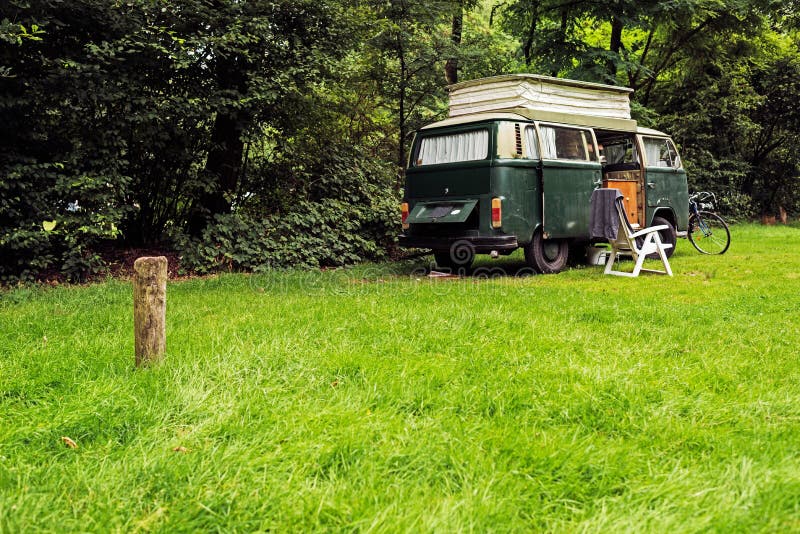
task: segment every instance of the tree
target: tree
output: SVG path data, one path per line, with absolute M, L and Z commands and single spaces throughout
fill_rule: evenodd
M 438 0 L 427 2 L 419 0 L 392 0 L 386 3 L 378 2 L 371 4 L 373 16 L 379 28 L 366 49 L 366 60 L 371 66 L 372 77 L 380 88 L 384 103 L 395 118 L 398 137 L 396 157 L 398 168 L 405 167 L 409 134 L 424 121 L 441 113 L 445 81 L 437 67 L 448 59 L 452 41 L 445 32 L 439 31 L 448 21 L 448 15 L 453 13 L 454 2 Z
M 730 30 L 705 43 L 705 50 L 695 48 L 692 54 L 684 54 L 680 60 L 681 70 L 672 75 L 672 86 L 668 93 L 662 86 L 657 94 L 654 88 L 653 105 L 662 112 L 664 124 L 674 131 L 684 146 L 692 166 L 690 177 L 695 185 L 719 191 L 730 197 L 753 201 L 755 210 L 765 213 L 776 212 L 779 206 L 797 209 L 797 186 L 800 181 L 800 157 L 793 148 L 800 140 L 800 115 L 795 102 L 800 86 L 800 66 L 796 56 L 797 38 L 790 32 L 783 32 L 776 13 L 762 13 L 758 25 L 736 30 Z
M 347 25 L 342 23 L 336 6 L 332 3 L 294 0 L 234 2 L 223 0 L 215 0 L 211 3 L 197 2 L 188 12 L 194 15 L 177 30 L 185 34 L 189 52 L 200 49 L 204 52 L 196 57 L 206 69 L 207 77 L 201 83 L 208 83 L 206 96 L 213 118 L 210 127 L 210 142 L 204 168 L 210 186 L 195 199 L 188 228 L 195 236 L 201 231 L 209 215 L 229 212 L 241 178 L 247 135 L 260 131 L 264 123 L 289 135 L 294 127 L 290 104 L 319 76 L 329 58 L 341 53 Z
M 0 275 L 63 265 L 70 273 L 94 269 L 98 259 L 90 250 L 97 241 L 121 237 L 131 244 L 159 240 L 168 226 L 184 228 L 188 216 L 196 232 L 213 213 L 228 211 L 239 184 L 248 138 L 270 128 L 291 134 L 297 109 L 293 107 L 309 84 L 321 76 L 330 58 L 340 53 L 348 25 L 337 20 L 343 10 L 336 2 L 282 1 L 153 2 L 142 0 L 120 3 L 80 0 L 56 3 L 36 0 L 11 4 L 1 13 L 0 54 L 4 68 L 0 94 L 3 149 L 0 158 L 0 221 L 2 225 Z M 42 221 L 57 221 L 53 231 L 43 231 Z
M 126 208 L 121 199 L 131 180 L 124 170 L 125 164 L 123 130 L 125 120 L 118 111 L 126 100 L 99 79 L 99 68 L 88 58 L 96 52 L 86 46 L 86 33 L 90 27 L 97 41 L 107 43 L 140 21 L 126 19 L 103 3 L 83 2 L 68 6 L 39 2 L 9 4 L 1 16 L 15 28 L 37 29 L 36 39 L 5 37 L 0 45 L 0 63 L 6 67 L 0 92 L 0 139 L 4 140 L 0 154 L 0 277 L 30 276 L 37 271 L 55 267 L 78 273 L 91 269 L 98 263 L 88 247 L 99 239 L 113 238 Z

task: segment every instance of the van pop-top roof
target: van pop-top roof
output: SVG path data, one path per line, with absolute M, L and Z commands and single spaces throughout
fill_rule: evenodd
M 494 112 L 515 113 L 529 119 L 580 125 L 613 130 L 636 131 L 637 123 L 631 119 L 629 97 L 632 89 L 596 83 L 550 77 L 532 74 L 514 74 L 479 79 L 463 82 L 449 86 L 451 118 Z

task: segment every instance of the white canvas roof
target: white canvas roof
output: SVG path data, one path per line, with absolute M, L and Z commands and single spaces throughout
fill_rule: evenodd
M 531 74 L 517 74 L 486 78 L 464 82 L 450 86 L 450 117 L 505 110 L 526 110 L 528 118 L 536 118 L 539 113 L 546 115 L 559 114 L 631 121 L 629 98 L 632 89 L 595 83 L 555 78 Z

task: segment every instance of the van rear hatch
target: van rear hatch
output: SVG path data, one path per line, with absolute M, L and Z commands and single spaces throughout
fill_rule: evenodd
M 407 199 L 439 199 L 443 197 L 452 197 L 456 198 L 473 197 L 489 194 L 491 189 L 491 161 L 476 161 L 474 162 L 465 162 L 410 168 L 406 172 L 405 195 Z

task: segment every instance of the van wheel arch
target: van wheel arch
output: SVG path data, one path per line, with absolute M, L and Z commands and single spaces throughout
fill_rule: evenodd
M 533 241 L 534 237 L 538 231 L 543 231 L 543 225 L 540 221 L 540 223 L 535 224 L 533 228 L 525 241 L 520 241 L 520 248 L 525 248 L 529 246 Z
M 657 218 L 657 217 L 668 222 L 674 229 L 677 229 L 677 218 L 674 212 L 671 208 L 661 208 L 654 211 L 653 219 Z M 655 223 L 651 223 L 651 225 L 655 225 Z

